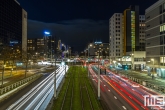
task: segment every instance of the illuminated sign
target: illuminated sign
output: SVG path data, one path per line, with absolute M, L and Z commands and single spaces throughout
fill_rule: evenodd
M 51 33 L 49 32 L 43 32 L 47 35 L 49 35 Z
M 17 44 L 19 42 L 17 41 L 10 41 L 10 44 Z
M 103 42 L 95 42 L 95 44 L 101 44 Z
M 149 106 L 154 107 L 159 107 L 157 106 L 162 107 L 160 106 L 164 107 L 165 105 L 165 96 L 163 95 L 144 95 L 144 106 L 148 106 L 149 108 Z

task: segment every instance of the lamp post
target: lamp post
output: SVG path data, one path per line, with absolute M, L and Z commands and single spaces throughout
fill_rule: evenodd
M 85 64 L 85 68 L 86 66 L 86 49 L 84 50 L 85 54 L 85 63 L 84 61 Z
M 100 100 L 100 70 L 99 66 L 100 60 L 100 53 L 99 55 L 100 50 L 98 53 L 98 100 Z
M 91 44 L 89 45 L 88 46 L 88 60 L 89 58 L 89 47 L 92 47 L 92 44 Z M 88 78 L 89 76 L 89 59 L 88 61 Z
M 54 45 L 55 49 L 54 53 L 55 61 L 55 65 L 54 78 L 54 100 L 55 100 L 57 96 L 56 89 L 56 62 L 57 58 L 56 47 L 56 37 L 54 40 Z
M 71 47 L 69 47 L 69 52 L 68 50 L 69 54 L 68 52 L 69 56 L 69 59 L 71 59 Z M 69 60 L 69 64 L 70 66 L 70 62 Z
M 133 53 L 129 55 L 131 55 L 131 60 L 132 68 L 131 66 L 132 69 L 130 70 L 134 70 L 134 54 Z
M 111 37 L 110 35 L 109 44 L 109 62 L 111 65 L 111 49 L 110 51 L 111 45 Z
M 52 63 L 52 35 L 51 37 L 51 65 Z

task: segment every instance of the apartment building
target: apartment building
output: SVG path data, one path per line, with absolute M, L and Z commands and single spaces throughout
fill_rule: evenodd
M 123 33 L 122 24 L 122 13 L 114 13 L 110 19 L 109 20 L 109 47 L 110 51 L 109 49 L 111 59 L 114 59 L 115 61 L 115 59 L 123 56 L 123 44 L 122 31 Z
M 129 8 L 125 9 L 123 13 L 114 13 L 112 17 L 109 20 L 109 33 L 110 51 L 109 49 L 111 60 L 113 61 L 117 61 L 124 65 L 131 67 L 132 69 L 136 69 L 137 68 L 141 69 L 145 67 L 145 44 L 145 16 L 143 15 L 139 15 L 139 6 L 132 6 L 132 4 Z M 124 59 L 126 58 L 130 59 L 128 60 Z

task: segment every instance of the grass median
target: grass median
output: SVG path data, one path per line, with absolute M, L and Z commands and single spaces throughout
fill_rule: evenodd
M 86 68 L 82 68 L 82 66 L 71 66 L 68 71 L 67 76 L 60 92 L 57 99 L 55 100 L 53 105 L 52 110 L 61 110 L 62 107 L 62 110 L 69 110 L 67 109 L 76 110 L 82 110 L 83 108 L 87 110 L 88 109 L 90 110 L 91 108 L 89 100 L 90 102 L 91 100 L 91 104 L 94 110 L 102 110 L 101 104 L 100 103 L 97 99 L 96 95 L 92 88 L 92 86 L 89 80 L 90 80 L 87 76 L 87 72 Z M 88 98 L 87 93 L 89 96 Z M 82 89 L 80 88 L 81 86 L 82 88 Z M 82 97 L 81 95 L 82 93 Z M 87 92 L 88 90 L 88 93 Z M 85 106 L 86 105 L 88 106 Z

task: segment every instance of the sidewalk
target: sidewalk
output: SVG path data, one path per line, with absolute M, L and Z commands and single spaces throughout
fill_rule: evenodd
M 115 74 L 117 71 L 117 74 L 124 76 L 128 78 L 133 81 L 145 86 L 154 90 L 160 93 L 165 93 L 165 79 L 156 77 L 155 76 L 152 80 L 152 76 L 148 76 L 147 72 L 138 71 L 124 70 L 115 70 L 114 68 L 110 69 L 110 66 L 107 66 L 106 68 L 114 72 Z

